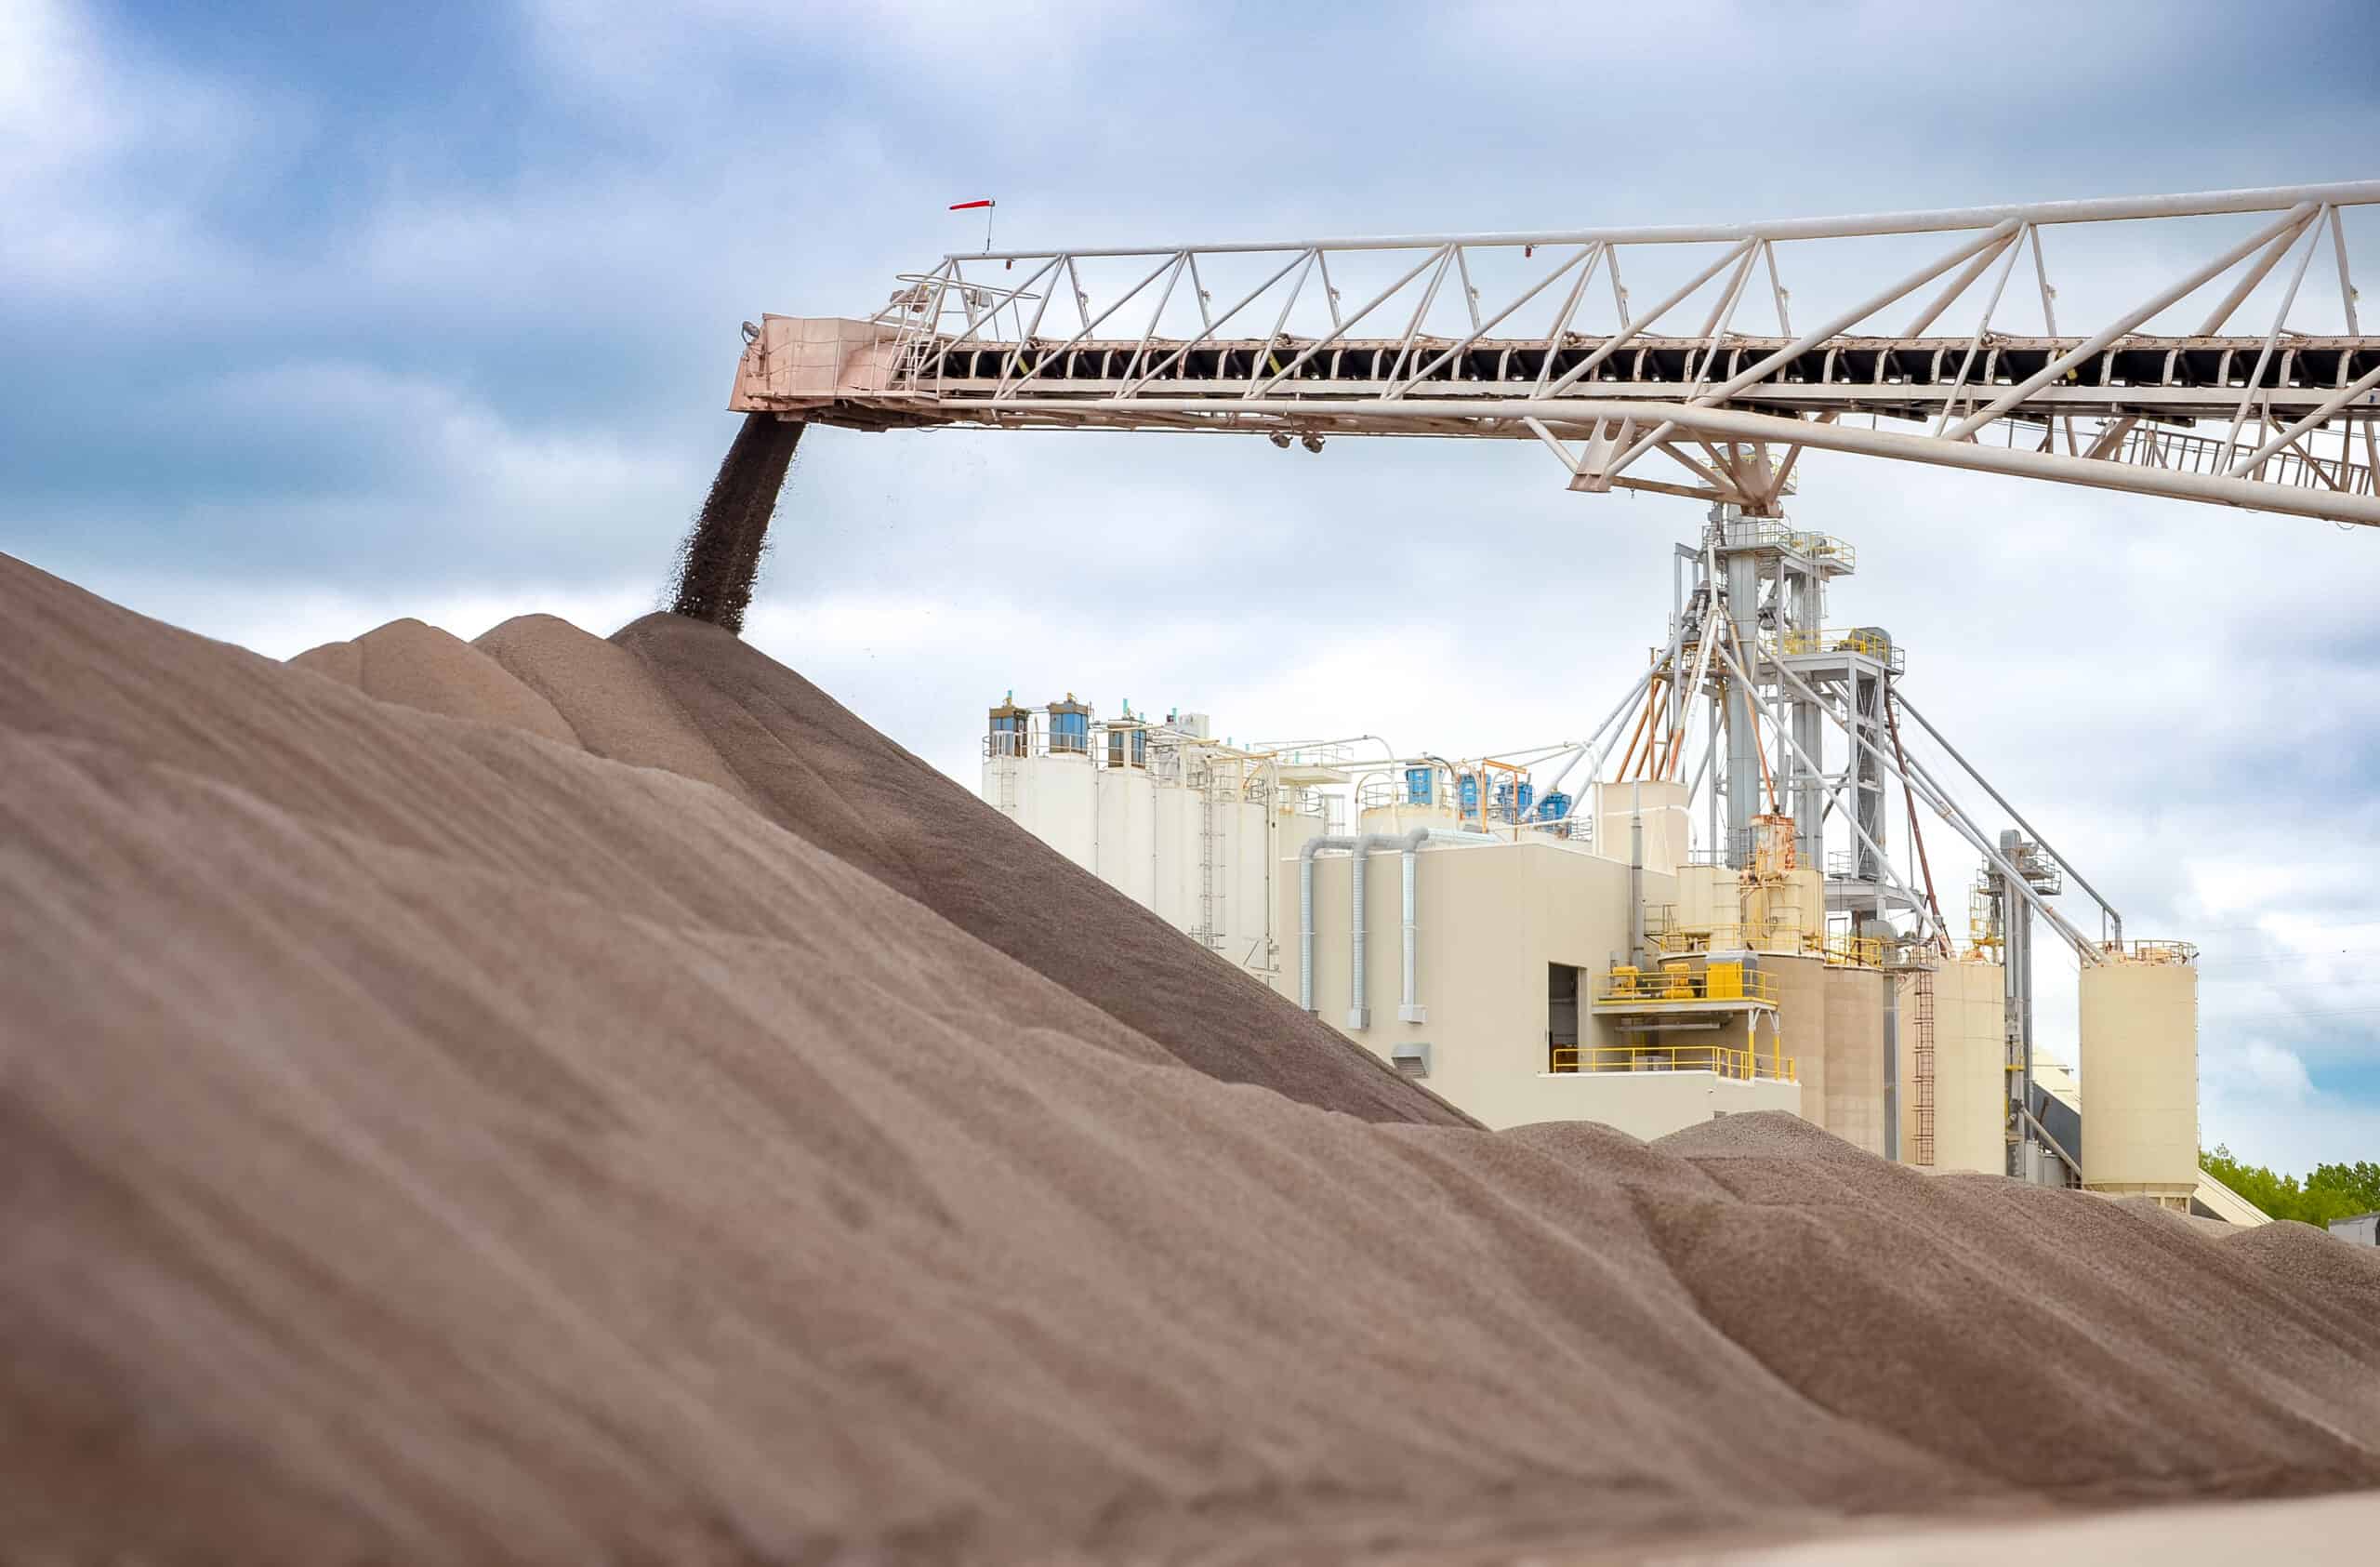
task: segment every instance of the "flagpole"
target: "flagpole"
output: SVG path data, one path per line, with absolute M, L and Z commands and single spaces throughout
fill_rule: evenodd
M 949 210 L 956 211 L 982 208 L 986 212 L 986 224 L 984 252 L 988 255 L 992 237 L 992 228 L 996 201 L 986 198 L 950 205 Z

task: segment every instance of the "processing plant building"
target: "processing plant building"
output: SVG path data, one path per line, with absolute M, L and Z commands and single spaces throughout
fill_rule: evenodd
M 1785 1109 L 1868 1150 L 1924 1169 L 1988 1172 L 2216 1213 L 2226 1193 L 2202 1190 L 2198 1161 L 2195 949 L 2181 942 L 2127 940 L 2120 915 L 1905 696 L 1906 650 L 1884 627 L 1829 625 L 1830 592 L 1858 564 L 1844 541 L 1721 506 L 1674 556 L 1673 602 L 1662 642 L 1587 739 L 1488 758 L 1406 752 L 1374 738 L 1237 745 L 1213 738 L 1204 714 L 1099 716 L 1073 696 L 1035 708 L 1004 699 L 987 717 L 984 796 L 1062 853 L 1492 1127 L 1587 1118 L 1649 1138 L 1726 1112 Z M 2086 1130 L 2075 1080 L 2034 1053 L 2036 949 L 2070 950 L 2080 969 L 2079 1050 L 2091 1100 Z M 2088 931 L 2057 908 L 2078 893 L 2094 908 Z

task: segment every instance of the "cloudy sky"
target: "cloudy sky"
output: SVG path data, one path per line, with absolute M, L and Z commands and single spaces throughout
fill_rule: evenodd
M 1002 246 L 1718 220 L 2372 178 L 2380 139 L 2380 7 L 2356 4 L 1688 7 L 680 4 L 145 7 L 0 0 L 0 549 L 148 613 L 279 656 L 406 614 L 471 635 L 532 607 L 602 631 L 654 607 L 683 524 L 734 429 L 722 407 L 743 318 L 865 312 L 906 272 L 983 238 L 948 203 L 994 195 Z M 1545 453 L 1501 444 L 1338 442 L 1317 458 L 1253 441 L 814 432 L 802 447 L 750 639 L 971 783 L 982 709 L 1004 691 L 1205 709 L 1236 737 L 1368 731 L 1450 754 L 1580 737 L 1633 676 L 1667 608 L 1667 547 L 1699 520 L 1690 500 L 1567 495 Z M 1910 692 L 2126 912 L 2128 932 L 2202 944 L 2203 1138 L 2286 1168 L 2380 1150 L 2380 533 L 1818 454 L 1804 462 L 1794 520 L 1853 539 L 1862 557 L 1835 618 L 1891 626 L 1911 648 Z M 2157 286 L 2205 253 L 2118 239 L 2077 243 L 2060 298 Z M 2044 1036 L 2071 1040 L 2071 975 L 2043 992 Z

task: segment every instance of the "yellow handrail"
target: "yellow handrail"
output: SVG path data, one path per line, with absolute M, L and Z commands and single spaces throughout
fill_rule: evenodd
M 1884 941 L 1879 937 L 1866 937 L 1845 935 L 1829 935 L 1823 945 L 1824 961 L 1831 966 L 1881 967 L 1884 960 Z
M 1774 976 L 1743 970 L 1739 964 L 1718 963 L 1700 973 L 1686 972 L 1682 965 L 1644 972 L 1622 965 L 1598 980 L 1594 995 L 1595 1003 L 1658 1004 L 1717 1000 L 1775 1003 L 1777 994 Z
M 1551 1048 L 1551 1069 L 1555 1073 L 1582 1073 L 1662 1071 L 1709 1071 L 1733 1080 L 1797 1082 L 1795 1057 L 1701 1042 L 1698 1044 L 1604 1046 L 1555 1046 Z
M 1832 629 L 1788 629 L 1774 634 L 1774 646 L 1783 655 L 1800 655 L 1842 651 L 1853 652 L 1883 661 L 1898 671 L 1905 662 L 1905 653 L 1875 628 L 1840 628 Z

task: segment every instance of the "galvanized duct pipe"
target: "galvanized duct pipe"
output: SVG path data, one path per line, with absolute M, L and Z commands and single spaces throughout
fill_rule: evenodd
M 1313 885 L 1315 856 L 1321 852 L 1354 849 L 1358 840 L 1350 836 L 1322 836 L 1307 840 L 1300 849 L 1300 972 L 1299 1005 L 1308 1014 L 1317 1012 L 1314 998 L 1313 966 L 1315 936 Z
M 1489 834 L 1448 829 L 1421 828 L 1401 834 L 1319 837 L 1308 840 L 1300 850 L 1300 1006 L 1309 1013 L 1317 1012 L 1314 994 L 1313 960 L 1316 933 L 1313 893 L 1314 858 L 1320 853 L 1347 850 L 1351 855 L 1351 966 L 1348 1028 L 1360 1029 L 1370 1027 L 1365 991 L 1368 984 L 1367 857 L 1375 849 L 1395 846 L 1402 854 L 1403 956 L 1401 1021 L 1422 1022 L 1426 1015 L 1418 999 L 1418 852 L 1427 843 L 1485 844 L 1499 842 Z
M 1499 841 L 1488 833 L 1423 827 L 1399 836 L 1380 836 L 1375 840 L 1382 844 L 1395 843 L 1401 852 L 1402 893 L 1402 961 L 1400 1022 L 1418 1023 L 1426 1020 L 1426 1013 L 1418 997 L 1418 854 L 1424 843 L 1491 844 Z M 1361 932 L 1359 926 L 1357 964 L 1361 964 Z M 1364 851 L 1358 849 L 1358 864 Z
M 1429 829 L 1423 828 L 1408 834 L 1401 846 L 1401 883 L 1402 949 L 1401 992 L 1398 1020 L 1405 1023 L 1424 1022 L 1426 1014 L 1418 1002 L 1417 988 L 1417 870 L 1419 844 L 1427 838 Z
M 1630 942 L 1629 963 L 1634 964 L 1645 961 L 1646 926 L 1644 898 L 1644 842 L 1641 798 L 1641 782 L 1632 783 L 1629 877 Z
M 1367 861 L 1373 849 L 1403 842 L 1398 836 L 1383 834 L 1365 834 L 1356 839 L 1353 852 L 1351 878 L 1351 964 L 1350 995 L 1347 1026 L 1355 1030 L 1369 1028 L 1369 1011 L 1367 1002 Z
M 1414 830 L 1397 840 L 1401 850 L 1402 895 L 1402 986 L 1399 1021 L 1415 1024 L 1426 1021 L 1426 1012 L 1418 996 L 1418 856 L 1422 844 L 1432 842 L 1458 843 L 1490 843 L 1498 841 L 1489 834 L 1424 827 Z

